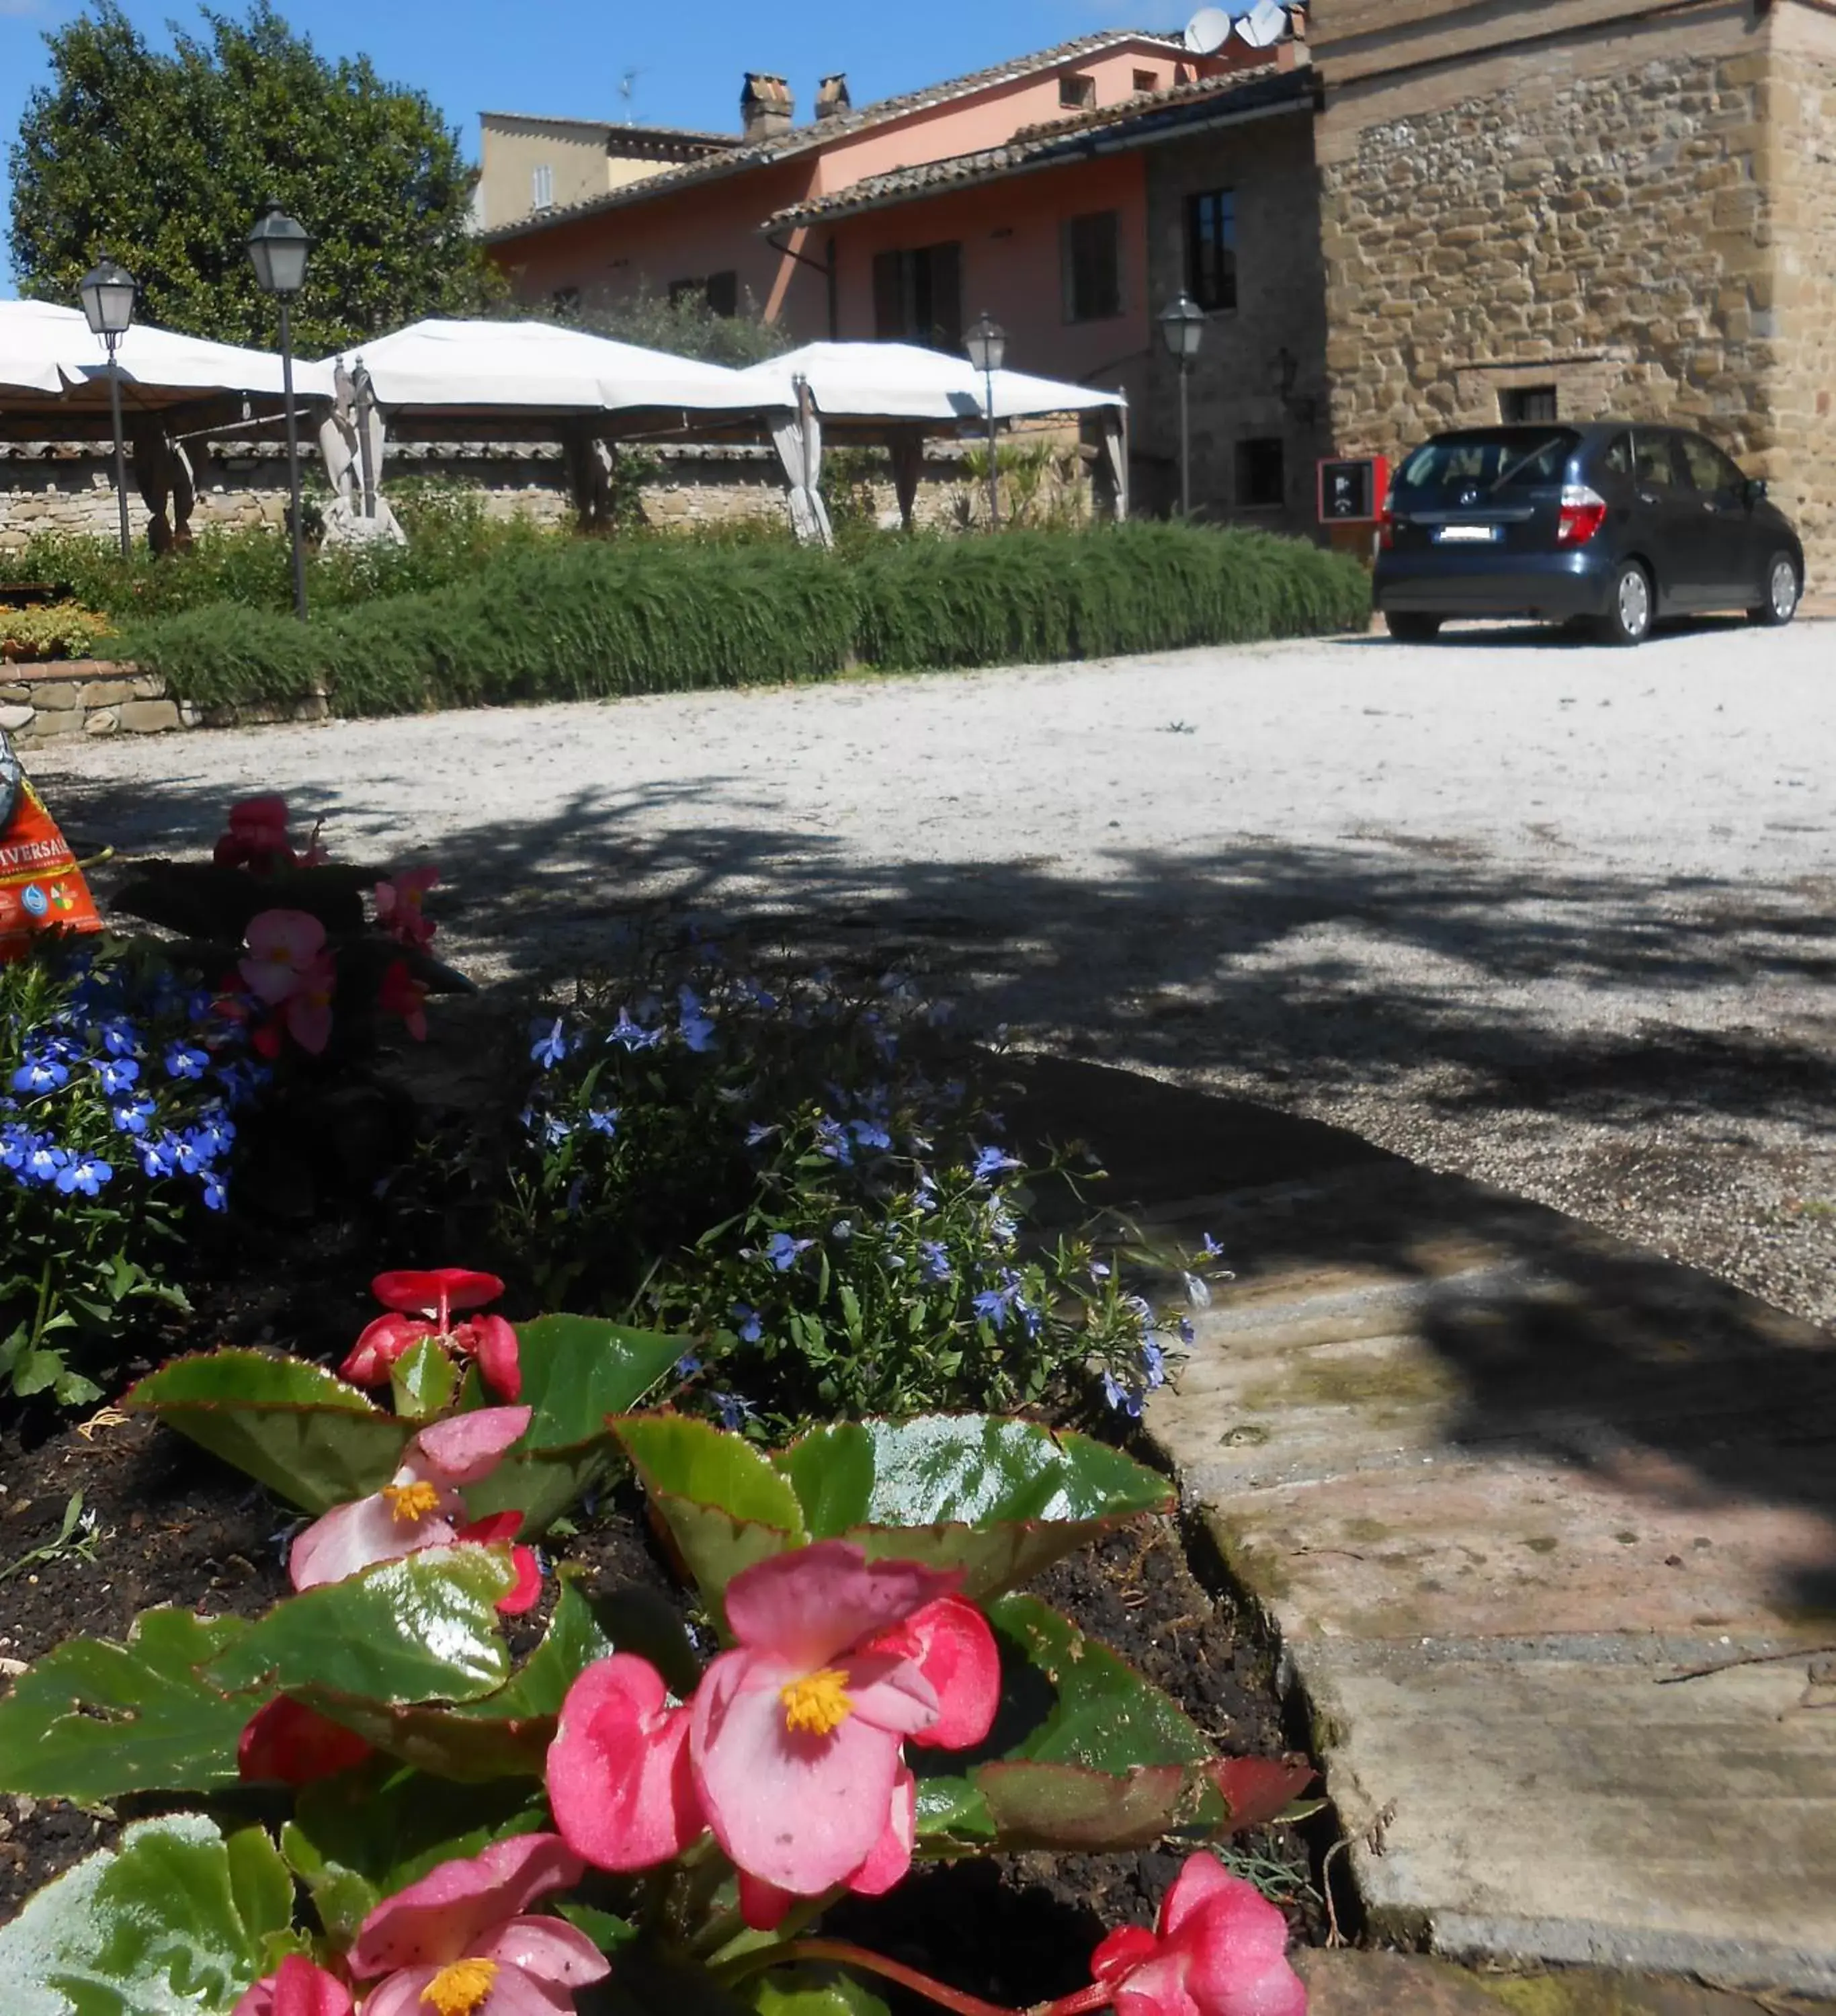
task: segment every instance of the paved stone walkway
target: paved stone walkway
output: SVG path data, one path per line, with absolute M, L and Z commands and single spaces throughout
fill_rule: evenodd
M 1223 1240 L 1241 1277 L 1197 1319 L 1197 1339 L 1177 1384 L 1150 1405 L 1147 1424 L 1233 1569 L 1279 1634 L 1287 1677 L 1305 1700 L 1373 1931 L 1453 1957 L 1513 1965 L 1586 1962 L 1775 1993 L 1836 1993 L 1836 1341 L 1708 1276 L 1661 1261 L 1540 1207 L 1414 1167 L 1335 1129 L 1084 1065 L 1039 1062 L 1023 1125 L 1075 1113 L 1150 1227 Z

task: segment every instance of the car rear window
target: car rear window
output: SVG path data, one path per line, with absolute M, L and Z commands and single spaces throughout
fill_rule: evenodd
M 1398 487 L 1413 491 L 1432 491 L 1470 487 L 1506 491 L 1561 483 L 1567 463 L 1581 438 L 1572 430 L 1515 428 L 1453 434 L 1431 441 L 1408 459 L 1398 478 Z

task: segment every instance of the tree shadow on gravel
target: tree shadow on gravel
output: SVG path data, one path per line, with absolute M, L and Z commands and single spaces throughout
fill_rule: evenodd
M 666 787 L 600 788 L 534 805 L 524 819 L 465 829 L 437 848 L 455 951 L 514 980 L 563 977 L 614 957 L 620 931 L 659 902 L 806 959 L 899 966 L 962 999 L 977 1022 L 1007 1021 L 1059 1060 L 1030 1067 L 1015 1117 L 1035 1133 L 1088 1136 L 1115 1172 L 1118 1197 L 1149 1206 L 1202 1195 L 1238 1201 L 1232 1244 L 1247 1273 L 1298 1260 L 1368 1265 L 1424 1287 L 1419 1329 L 1461 1384 L 1453 1438 L 1479 1451 L 1507 1442 L 1582 1467 L 1625 1447 L 1657 1452 L 1707 1492 L 1807 1510 L 1836 1525 L 1836 1346 L 1725 1283 L 1620 1246 L 1573 1219 L 1391 1157 L 1350 1134 L 1243 1100 L 1208 1098 L 1088 1060 L 1195 1078 L 1215 1066 L 1278 1091 L 1287 1079 L 1375 1091 L 1410 1072 L 1448 1111 L 1566 1115 L 1611 1131 L 1636 1154 L 1643 1123 L 1690 1119 L 1738 1144 L 1744 1129 L 1780 1122 L 1813 1141 L 1836 1121 L 1836 1059 L 1826 991 L 1836 969 L 1835 880 L 1766 886 L 1679 876 L 1645 886 L 1595 873 L 1498 866 L 1463 848 L 1373 832 L 1336 848 L 1251 840 L 1175 855 L 1115 848 L 1094 880 L 1054 858 L 855 864 L 830 835 L 786 830 L 713 776 Z M 133 851 L 204 848 L 218 828 L 221 792 L 178 779 L 146 787 L 64 780 L 54 802 L 73 836 Z M 1507 1256 L 1481 1288 L 1435 1281 L 1427 1233 Z M 1799 1575 L 1782 1603 L 1836 1611 L 1836 1562 Z M 342 830 L 370 808 L 336 805 Z

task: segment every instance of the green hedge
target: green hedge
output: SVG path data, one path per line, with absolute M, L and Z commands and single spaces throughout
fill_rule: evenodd
M 338 713 L 364 715 L 521 700 L 592 697 L 825 679 L 855 661 L 891 670 L 1038 662 L 1362 628 L 1369 617 L 1369 582 L 1355 561 L 1266 533 L 1140 524 L 1084 532 L 1020 531 L 988 538 L 887 540 L 850 559 L 786 545 L 549 541 L 493 557 L 466 580 L 433 592 L 389 597 L 322 614 L 305 627 L 271 610 L 221 605 L 128 628 L 123 653 L 166 678 L 175 694 L 205 707 L 299 698 L 322 685 Z

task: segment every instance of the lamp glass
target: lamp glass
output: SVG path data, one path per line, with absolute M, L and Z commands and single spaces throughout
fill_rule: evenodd
M 260 287 L 269 295 L 292 296 L 303 287 L 311 239 L 306 230 L 283 211 L 278 202 L 269 202 L 250 235 L 247 244 Z
M 81 280 L 79 290 L 85 315 L 92 332 L 98 336 L 117 337 L 125 333 L 132 323 L 137 286 L 131 275 L 106 256 Z
M 1006 338 L 1004 330 L 985 313 L 966 333 L 964 340 L 967 355 L 975 369 L 986 375 L 1003 368 Z
M 1205 311 L 1183 291 L 1162 311 L 1158 319 L 1164 340 L 1169 353 L 1183 362 L 1190 362 L 1199 353 L 1206 320 Z

